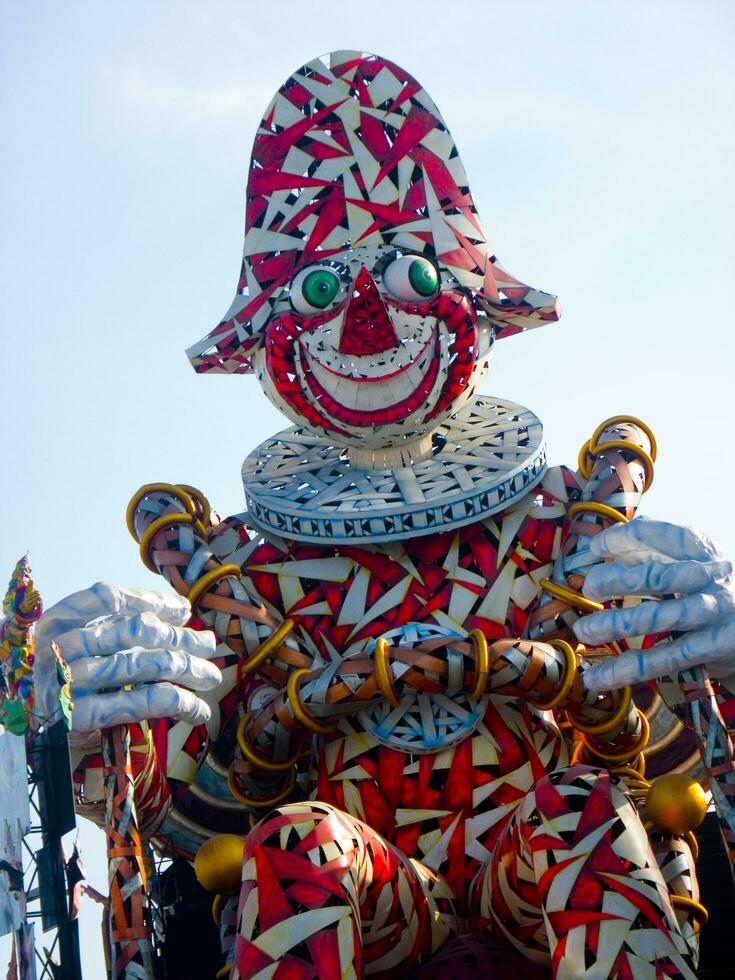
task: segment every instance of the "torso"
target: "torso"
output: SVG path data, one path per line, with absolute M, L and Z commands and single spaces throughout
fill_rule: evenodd
M 371 547 L 313 545 L 273 538 L 239 539 L 221 559 L 240 563 L 248 586 L 280 621 L 288 616 L 297 624 L 294 634 L 302 648 L 313 655 L 316 665 L 359 651 L 368 641 L 412 622 L 462 635 L 477 627 L 490 639 L 522 636 L 530 610 L 557 554 L 568 496 L 578 487 L 571 472 L 563 468 L 549 469 L 540 486 L 503 513 L 457 530 Z M 511 699 L 493 696 L 466 731 L 449 737 L 445 748 L 435 719 L 425 719 L 436 745 L 409 752 L 404 738 L 376 737 L 373 726 L 357 716 L 345 721 L 318 754 L 318 766 L 312 774 L 312 795 L 360 818 L 410 855 L 445 873 L 458 898 L 477 867 L 488 858 L 497 837 L 519 800 L 544 773 L 566 762 L 566 751 L 555 725 L 526 705 Z M 421 726 L 421 711 L 414 703 L 413 727 Z M 442 729 L 452 735 L 452 723 Z

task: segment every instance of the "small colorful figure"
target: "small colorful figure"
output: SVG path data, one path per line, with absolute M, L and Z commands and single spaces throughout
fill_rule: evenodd
M 0 723 L 13 734 L 23 734 L 29 729 L 29 720 L 34 710 L 35 696 L 33 679 L 34 651 L 33 626 L 40 619 L 42 612 L 42 601 L 33 583 L 27 554 L 18 561 L 13 571 L 3 603 L 4 618 L 0 623 Z

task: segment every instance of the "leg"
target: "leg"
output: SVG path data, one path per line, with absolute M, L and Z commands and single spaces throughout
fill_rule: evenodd
M 452 898 L 443 880 L 417 862 L 408 859 L 360 821 L 327 804 L 306 802 L 280 806 L 249 833 L 245 849 L 232 980 L 287 977 L 291 980 L 329 980 L 333 977 L 360 979 L 363 975 L 402 975 L 445 942 L 453 926 Z
M 671 904 L 670 896 L 634 804 L 607 772 L 576 765 L 545 777 L 523 801 L 500 839 L 489 865 L 474 882 L 475 905 L 493 930 L 537 962 L 550 962 L 555 978 L 652 978 L 671 975 L 694 980 L 696 950 L 687 940 L 693 938 L 690 928 L 685 939 Z

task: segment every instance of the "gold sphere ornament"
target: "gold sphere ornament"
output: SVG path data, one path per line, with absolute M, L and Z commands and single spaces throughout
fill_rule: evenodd
M 695 829 L 703 822 L 707 809 L 707 797 L 700 784 L 695 780 L 680 774 L 670 774 L 656 778 L 649 789 L 645 805 L 647 815 L 657 828 L 679 835 Z
M 210 893 L 228 895 L 236 894 L 240 889 L 245 838 L 232 834 L 223 834 L 212 837 L 204 842 L 195 856 L 194 865 L 195 875 L 202 886 Z

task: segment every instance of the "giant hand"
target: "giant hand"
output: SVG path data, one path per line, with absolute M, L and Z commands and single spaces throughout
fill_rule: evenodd
M 662 596 L 661 600 L 649 599 L 629 608 L 605 610 L 581 618 L 574 627 L 578 639 L 589 646 L 629 637 L 669 631 L 675 634 L 673 639 L 663 641 L 644 651 L 631 651 L 591 667 L 585 674 L 585 685 L 592 690 L 607 690 L 673 673 L 699 665 L 706 665 L 714 678 L 735 673 L 735 587 L 732 564 L 724 559 L 718 547 L 694 529 L 638 517 L 627 524 L 615 524 L 590 541 L 590 550 L 606 561 L 592 568 L 586 576 L 583 591 L 588 598 L 601 601 L 623 596 Z
M 79 732 L 152 718 L 167 717 L 196 724 L 207 722 L 211 712 L 206 702 L 194 692 L 210 691 L 222 681 L 218 667 L 209 661 L 215 650 L 214 634 L 183 627 L 191 612 L 186 598 L 139 589 L 124 589 L 102 582 L 61 600 L 41 617 L 36 634 L 36 684 L 39 710 L 48 713 L 53 710 L 52 691 L 54 683 L 48 669 L 54 662 L 50 646 L 55 641 L 72 674 L 73 728 Z

